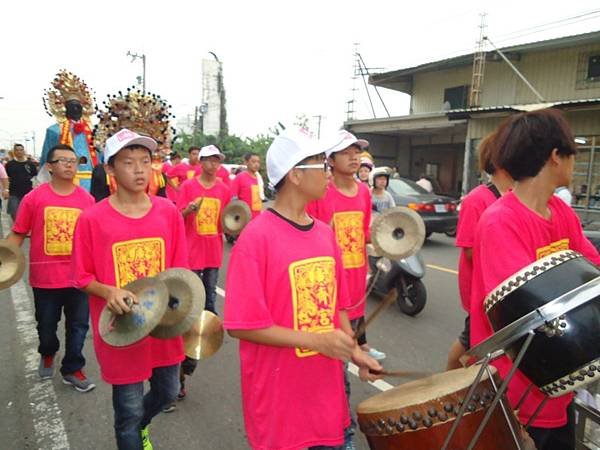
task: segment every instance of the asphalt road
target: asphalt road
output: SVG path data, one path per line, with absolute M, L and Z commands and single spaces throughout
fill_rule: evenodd
M 82 394 L 63 384 L 58 374 L 53 380 L 41 382 L 37 376 L 37 341 L 30 288 L 23 281 L 0 293 L 0 444 L 0 450 L 41 449 L 47 450 L 62 449 L 115 449 L 112 423 L 111 388 L 100 380 L 93 352 L 91 336 L 86 339 L 85 353 L 88 361 L 85 373 L 99 385 L 94 391 Z M 423 312 L 416 317 L 404 316 L 394 304 L 381 315 L 368 331 L 369 343 L 387 354 L 385 366 L 388 370 L 410 370 L 440 372 L 444 370 L 448 348 L 462 327 L 463 314 L 459 305 L 456 276 L 458 253 L 451 238 L 435 233 L 422 250 L 428 269 L 425 279 L 429 300 Z M 240 399 L 239 370 L 236 341 L 226 336 L 223 348 L 211 359 L 201 362 L 192 378 L 187 383 L 188 395 L 172 414 L 160 414 L 151 424 L 151 436 L 155 449 L 181 450 L 212 449 L 235 450 L 248 448 L 245 439 Z M 381 391 L 377 387 L 360 381 L 352 375 L 352 407 Z M 365 438 L 359 433 L 356 444 L 359 449 L 368 449 Z M 368 312 L 373 310 L 380 300 L 372 297 L 368 302 Z M 219 286 L 223 289 L 226 264 L 220 275 Z M 393 386 L 403 380 L 387 379 Z M 222 297 L 219 297 L 218 309 L 222 311 Z M 8 224 L 5 218 L 1 223 L 6 231 Z M 226 244 L 227 256 L 230 247 Z

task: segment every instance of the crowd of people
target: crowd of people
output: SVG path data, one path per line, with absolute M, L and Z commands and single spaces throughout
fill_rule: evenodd
M 91 193 L 75 182 L 79 160 L 72 146 L 57 143 L 48 150 L 45 164 L 51 179 L 33 189 L 30 181 L 36 173 L 16 147 L 14 164 L 7 164 L 9 209 L 15 220 L 8 240 L 20 245 L 30 233 L 30 278 L 38 326 L 41 379 L 51 378 L 59 364 L 63 382 L 84 393 L 96 387 L 84 372 L 83 343 L 91 321 L 94 348 L 102 379 L 112 386 L 115 435 L 118 449 L 152 449 L 148 428 L 155 414 L 175 410 L 174 400 L 186 397 L 186 378 L 193 374 L 197 362 L 184 355 L 182 338 L 158 339 L 149 336 L 127 347 L 114 347 L 103 341 L 98 330 L 100 314 L 105 307 L 116 315 L 128 313 L 138 300 L 126 284 L 176 266 L 191 269 L 201 278 L 206 290 L 206 309 L 217 313 L 216 285 L 224 251 L 222 211 L 234 197 L 247 203 L 253 216 L 233 246 L 226 276 L 223 326 L 239 342 L 243 412 L 249 445 L 255 449 L 352 449 L 356 427 L 349 407 L 350 385 L 344 363 L 356 363 L 362 381 L 379 379 L 385 354 L 368 345 L 364 329 L 368 262 L 366 249 L 372 212 L 396 206 L 387 189 L 391 171 L 374 167 L 367 142 L 342 129 L 330 140 L 316 140 L 303 130 L 287 130 L 275 137 L 266 155 L 266 174 L 276 193 L 274 202 L 265 210 L 259 180 L 260 156 L 252 153 L 245 156 L 246 169 L 232 179 L 222 164 L 225 157 L 217 146 L 191 147 L 185 162 L 174 152 L 167 162 L 162 161 L 157 141 L 125 127 L 107 139 L 103 151 L 104 164 L 96 166 L 91 177 Z M 461 248 L 459 279 L 461 302 L 468 315 L 463 332 L 449 351 L 448 368 L 460 367 L 458 361 L 467 349 L 493 334 L 483 311 L 483 298 L 503 280 L 546 253 L 546 249 L 576 249 L 598 265 L 600 256 L 584 237 L 576 214 L 553 194 L 557 187 L 570 184 L 576 147 L 571 130 L 561 113 L 551 109 L 512 115 L 480 146 L 481 169 L 491 176 L 490 183 L 474 189 L 462 202 L 456 245 Z M 539 450 L 574 449 L 574 422 L 571 395 L 549 400 L 528 430 Z M 519 408 L 519 419 L 525 425 L 543 398 L 534 387 Z M 510 384 L 508 396 L 513 407 L 529 384 L 521 373 Z M 63 310 L 65 315 L 65 355 L 59 363 L 57 326 Z M 510 360 L 496 362 L 502 376 L 509 372 Z

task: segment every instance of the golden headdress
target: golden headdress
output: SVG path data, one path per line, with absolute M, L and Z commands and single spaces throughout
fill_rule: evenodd
M 97 145 L 103 147 L 108 138 L 123 128 L 151 137 L 161 146 L 166 144 L 171 145 L 176 130 L 170 126 L 169 118 L 175 118 L 169 111 L 171 107 L 166 101 L 156 94 L 144 93 L 129 87 L 124 95 L 120 90 L 117 95 L 108 95 L 108 101 L 103 102 L 103 110 L 98 112 L 99 122 L 94 131 L 94 138 Z
M 83 110 L 82 117 L 87 120 L 95 111 L 93 95 L 91 91 L 84 81 L 74 74 L 62 68 L 57 74 L 52 83 L 52 88 L 45 90 L 43 100 L 45 109 L 48 114 L 55 117 L 58 122 L 66 120 L 66 110 L 65 103 L 70 100 L 76 100 L 81 103 Z

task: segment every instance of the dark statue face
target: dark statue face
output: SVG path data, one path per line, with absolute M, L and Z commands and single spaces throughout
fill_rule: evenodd
M 65 103 L 66 110 L 66 114 L 67 118 L 72 120 L 77 121 L 81 119 L 83 110 L 82 106 L 80 102 L 76 100 L 70 100 Z

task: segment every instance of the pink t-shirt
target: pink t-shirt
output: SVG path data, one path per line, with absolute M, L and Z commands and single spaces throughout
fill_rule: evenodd
M 199 181 L 197 177 L 183 183 L 179 194 L 178 207 L 180 211 L 186 208 L 190 202 L 202 197 L 203 199 L 200 209 L 195 213 L 190 213 L 184 218 L 190 267 L 194 270 L 200 270 L 206 268 L 219 268 L 222 262 L 223 248 L 223 232 L 221 224 L 222 211 L 232 198 L 229 188 L 219 180 L 209 189 L 205 188 Z
M 172 172 L 175 166 L 174 166 L 168 162 L 164 162 L 162 168 L 162 172 L 165 176 L 173 181 L 175 185 L 179 186 L 179 179 L 173 176 Z M 166 194 L 168 199 L 175 203 L 177 203 L 178 191 L 174 188 L 168 183 L 166 183 Z
M 16 233 L 25 234 L 31 231 L 30 256 L 30 275 L 29 282 L 32 287 L 50 289 L 71 287 L 70 276 L 70 271 L 73 235 L 76 222 L 81 212 L 95 203 L 94 198 L 83 188 L 76 186 L 73 192 L 68 195 L 61 195 L 55 192 L 49 183 L 45 183 L 30 191 L 23 199 L 19 207 L 17 217 L 12 229 Z
M 330 228 L 316 220 L 310 230 L 301 230 L 269 210 L 247 225 L 233 249 L 227 273 L 224 328 L 236 330 L 264 329 L 275 325 L 291 329 L 313 332 L 320 332 L 339 328 L 339 310 L 346 309 L 348 298 L 342 272 L 338 246 Z M 318 445 L 337 446 L 343 443 L 345 429 L 349 423 L 348 406 L 344 390 L 342 362 L 303 348 L 288 348 L 257 344 L 241 339 L 240 347 L 242 398 L 247 436 L 251 447 L 256 450 L 297 450 Z
M 487 209 L 479 221 L 473 251 L 473 278 L 470 311 L 471 319 L 471 338 L 473 347 L 493 334 L 492 329 L 483 308 L 483 302 L 486 296 L 506 279 L 524 267 L 553 252 L 569 249 L 578 251 L 596 264 L 600 264 L 600 255 L 583 234 L 579 220 L 574 211 L 558 197 L 552 196 L 548 203 L 552 219 L 546 220 L 525 206 L 513 192 L 509 192 Z M 534 427 L 553 428 L 563 426 L 566 422 L 566 408 L 572 398 L 572 394 L 549 400 L 533 424 Z M 531 382 L 518 370 L 509 385 L 508 394 L 510 402 L 514 407 Z M 543 398 L 543 394 L 535 387 L 520 408 L 519 417 L 522 423 L 527 422 Z M 511 366 L 511 362 L 506 356 L 494 362 L 502 377 L 506 376 Z
M 151 196 L 152 207 L 142 218 L 131 218 L 123 215 L 112 207 L 108 197 L 82 213 L 76 227 L 73 247 L 72 278 L 74 286 L 81 289 L 87 286 L 94 280 L 107 285 L 122 287 L 134 280 L 155 275 L 171 267 L 189 267 L 183 220 L 173 203 L 162 197 Z M 108 383 L 117 385 L 139 382 L 149 378 L 154 367 L 162 367 L 179 363 L 184 358 L 182 338 L 156 339 L 149 336 L 134 344 L 124 347 L 114 347 L 104 342 L 98 333 L 99 317 L 106 304 L 105 299 L 90 295 L 90 312 L 95 352 L 100 367 L 102 378 Z
M 480 185 L 472 190 L 461 202 L 461 207 L 458 221 L 456 239 L 456 246 L 461 248 L 458 275 L 459 291 L 462 305 L 465 311 L 469 311 L 470 296 L 472 275 L 472 261 L 467 258 L 465 254 L 465 249 L 472 249 L 474 244 L 475 234 L 478 221 L 483 213 L 496 199 L 494 193 L 485 185 Z
M 351 306 L 348 311 L 349 319 L 356 319 L 364 316 L 366 303 L 364 298 L 366 290 L 367 263 L 366 244 L 370 240 L 369 231 L 372 201 L 370 192 L 366 184 L 357 182 L 359 192 L 353 197 L 349 197 L 340 192 L 335 186 L 333 182 L 330 182 L 325 195 L 322 199 L 310 203 L 307 207 L 307 212 L 312 216 L 332 226 L 342 253 L 342 258 L 345 276 L 349 291 Z
M 178 181 L 177 185 L 181 185 L 185 181 L 193 178 L 196 176 L 200 175 L 202 168 L 200 164 L 191 165 L 185 162 L 181 162 L 172 168 L 168 176 L 171 178 L 176 178 Z
M 221 165 L 218 170 L 216 174 L 217 178 L 219 178 L 226 186 L 230 187 L 231 183 L 230 177 L 230 172 L 222 165 Z
M 245 171 L 238 174 L 231 185 L 231 189 L 232 195 L 248 204 L 252 213 L 252 218 L 254 218 L 262 212 L 262 201 L 260 195 L 260 187 L 258 183 L 257 177 L 254 177 Z

